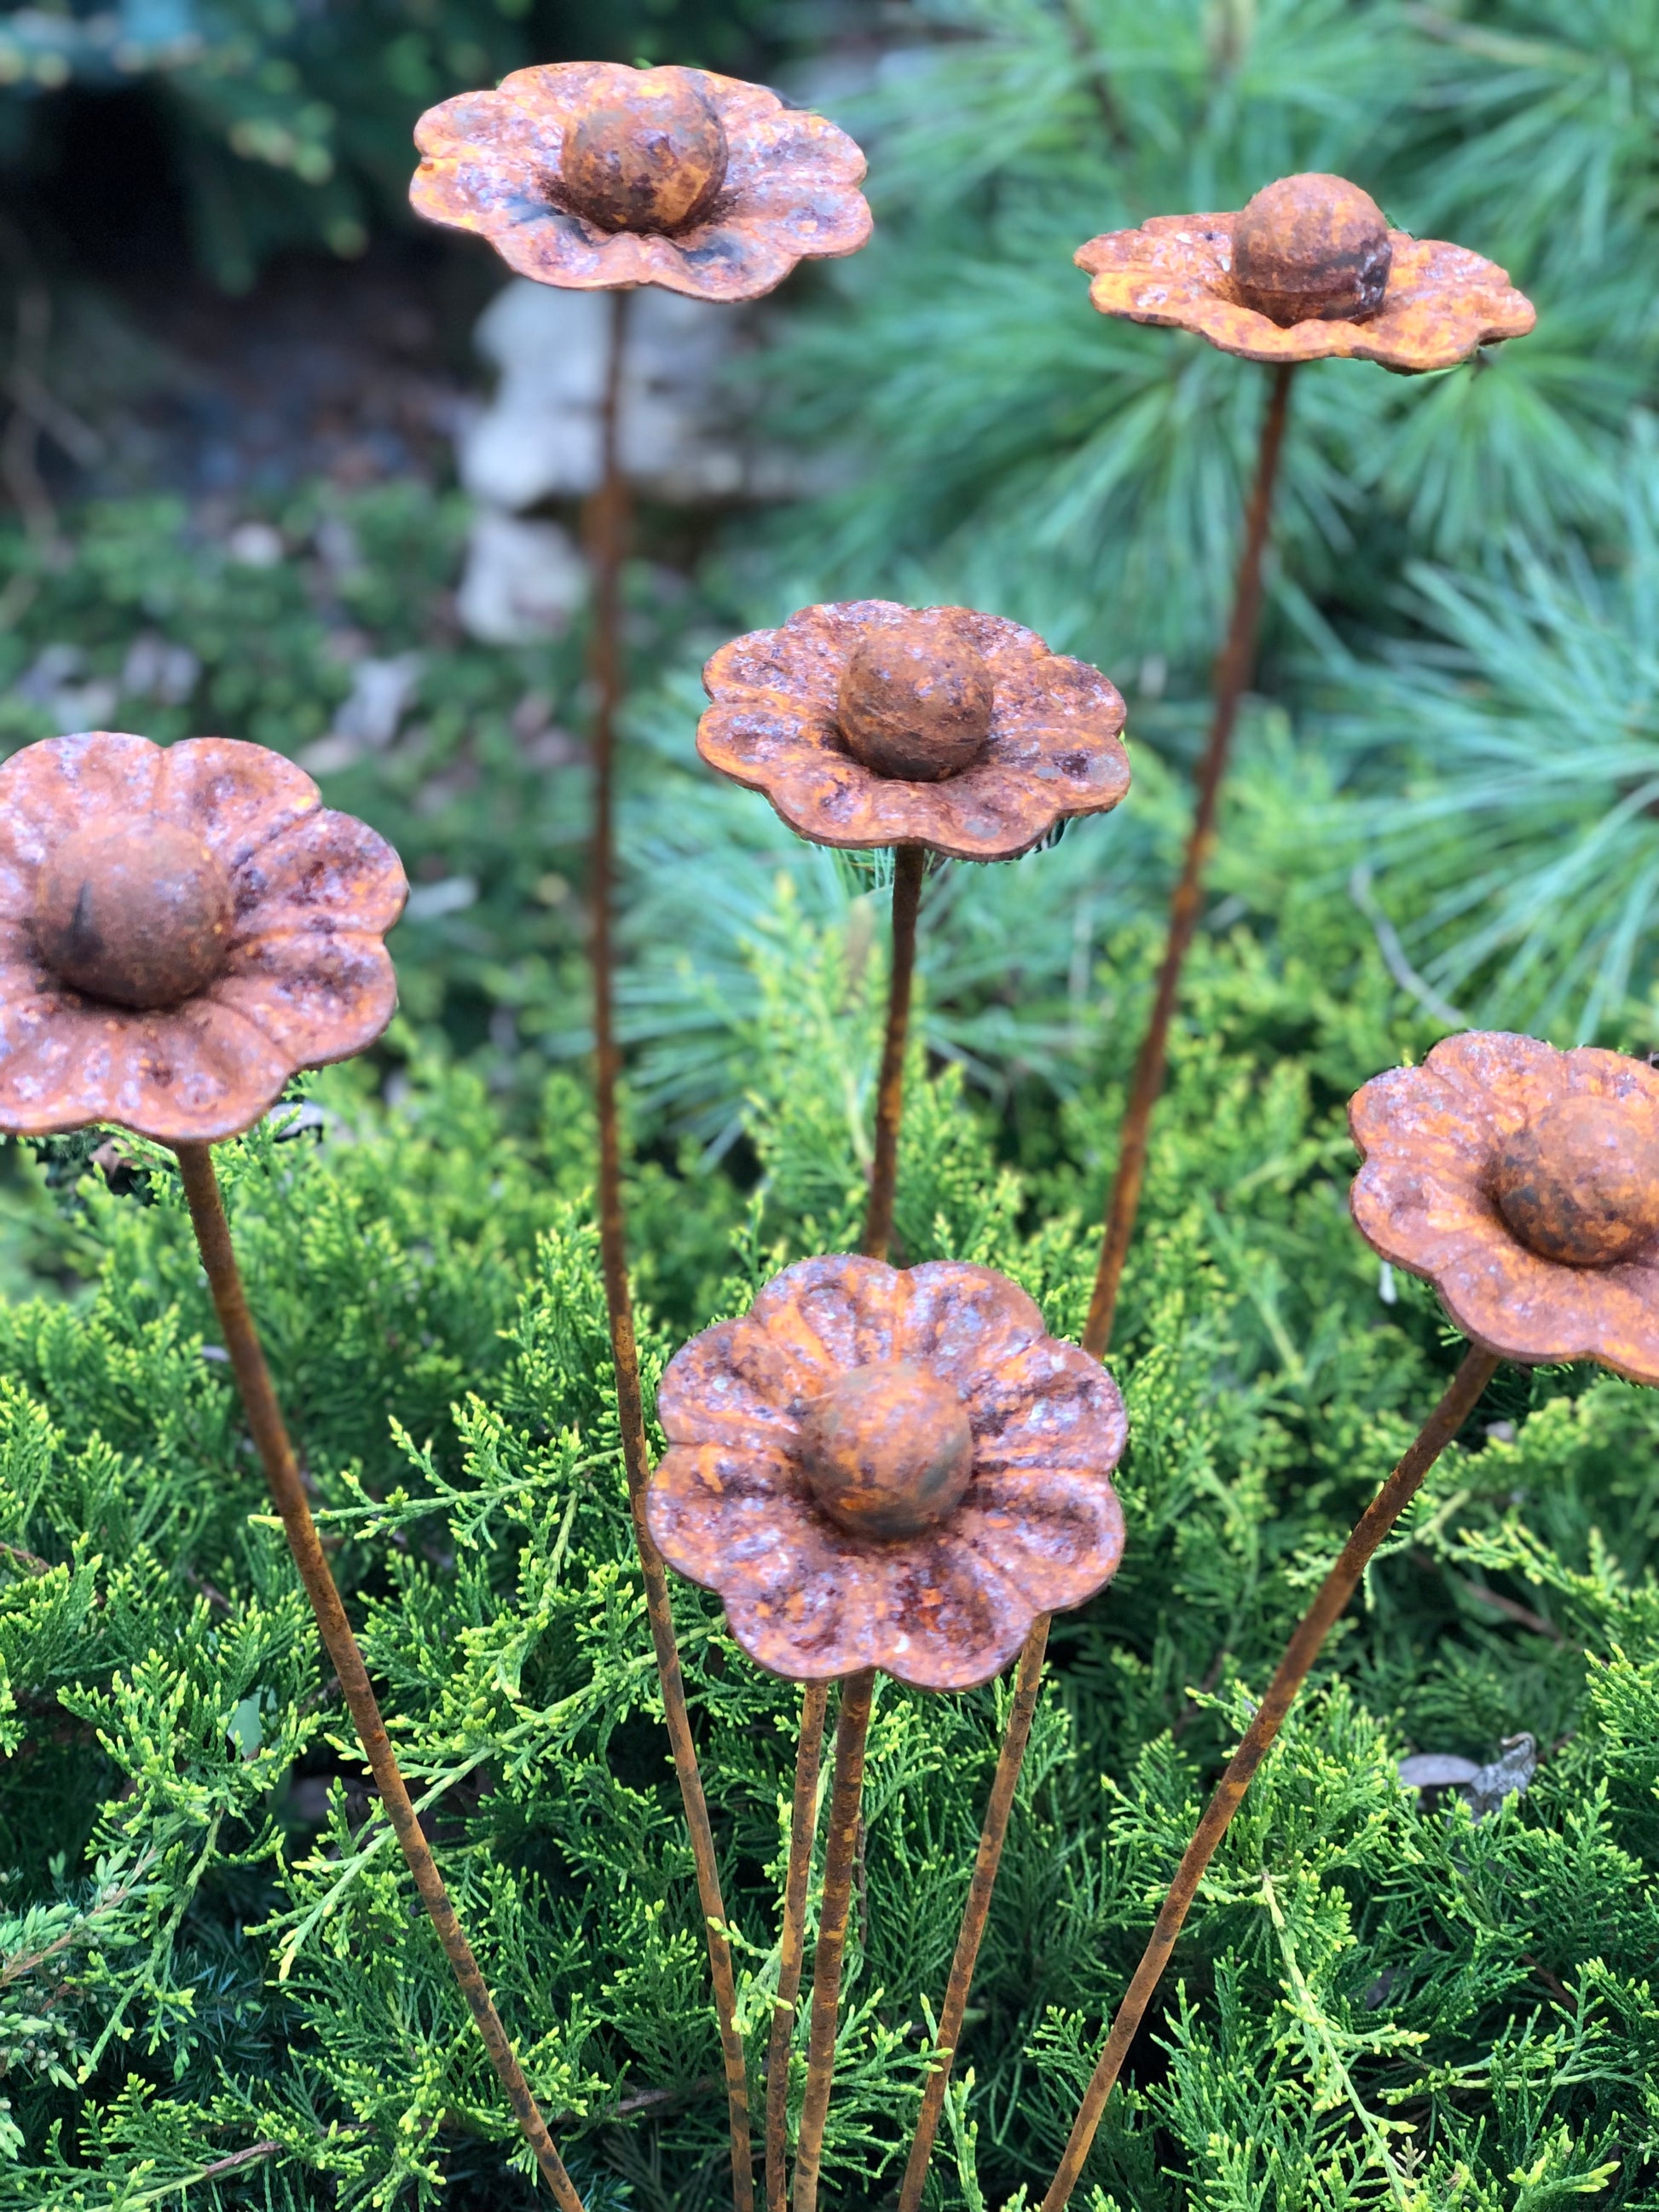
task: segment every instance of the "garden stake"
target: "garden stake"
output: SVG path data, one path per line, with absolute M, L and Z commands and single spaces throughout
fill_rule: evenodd
M 1151 1119 L 1164 1079 L 1169 1034 L 1182 969 L 1200 916 L 1204 875 L 1214 845 L 1216 814 L 1239 706 L 1253 674 L 1262 594 L 1262 568 L 1295 363 L 1283 363 L 1272 372 L 1228 632 L 1215 672 L 1215 699 L 1209 735 L 1199 772 L 1195 811 L 1174 896 L 1152 1012 L 1139 1053 L 1120 1136 L 1118 1160 L 1083 1344 L 1096 1358 L 1103 1358 L 1109 1344 L 1121 1275 L 1133 1232 L 1146 1167 Z
M 904 843 L 895 849 L 892 894 L 892 943 L 888 1012 L 878 1089 L 871 1188 L 861 1249 L 866 1255 L 885 1260 L 890 1242 L 902 1099 L 904 1067 L 915 951 L 918 911 L 927 860 L 925 847 Z
M 368 1674 L 321 1545 L 243 1288 L 209 1144 L 180 1142 L 174 1145 L 195 1234 L 234 1378 L 273 1498 L 386 1812 L 429 1918 L 541 2174 L 562 2212 L 582 2212 L 582 2206 L 514 2051 L 430 1851 L 383 1723 Z
M 1051 1616 L 1038 1617 L 1022 1648 L 1012 1702 L 936 2035 L 942 2056 L 928 2079 L 902 2180 L 897 2212 L 918 2212 L 1000 1863 L 1000 1856 L 1039 1692 Z
M 1471 1346 L 1434 1410 L 1347 1540 L 1334 1565 L 1293 1632 L 1274 1676 L 1181 1860 L 1143 1954 L 1116 2013 L 1040 2212 L 1062 2212 L 1081 2174 L 1106 2104 L 1210 1861 L 1332 1627 L 1345 1608 L 1371 1558 L 1443 1451 L 1468 1419 L 1500 1364 L 1496 1353 Z
M 794 2169 L 793 2212 L 816 2212 L 823 2139 L 834 2069 L 841 1981 L 853 1873 L 860 1832 L 866 1745 L 874 1688 L 874 1669 L 866 1668 L 842 1680 L 840 1698 L 821 1911 L 815 1954 L 807 2071 Z
M 690 1840 L 708 1953 L 727 2097 L 735 2212 L 752 2212 L 753 2180 L 746 2054 L 737 2021 L 735 1984 L 718 1863 L 687 1705 L 664 1568 L 644 1520 L 643 1498 L 652 1472 L 626 1254 L 617 1093 L 620 1057 L 614 1030 L 612 924 L 616 720 L 621 690 L 621 582 L 629 507 L 628 486 L 619 453 L 620 398 L 626 347 L 628 292 L 618 289 L 610 294 L 602 431 L 602 479 L 592 512 L 593 617 L 591 671 L 595 696 L 592 752 L 594 796 L 590 866 L 591 930 L 599 1144 L 599 1205 L 601 1261 L 629 1498 L 666 1723 Z
M 828 1694 L 828 1684 L 810 1681 L 804 1687 L 792 1812 L 788 1858 L 780 1946 L 780 1972 L 769 2046 L 765 2142 L 765 2167 L 768 2212 L 787 2212 L 787 2102 L 793 2034 L 803 1964 L 806 1899 L 817 1819 L 817 1791 Z
M 1100 1358 L 1110 1341 L 1119 1287 L 1138 1212 L 1152 1111 L 1161 1090 L 1182 966 L 1196 929 L 1222 779 L 1240 699 L 1250 679 L 1261 592 L 1261 565 L 1292 370 L 1304 362 L 1340 356 L 1374 361 L 1406 374 L 1452 368 L 1486 345 L 1531 331 L 1535 312 L 1498 266 L 1458 247 L 1391 230 L 1370 197 L 1343 179 L 1316 173 L 1282 179 L 1259 191 L 1242 212 L 1164 216 L 1089 240 L 1073 258 L 1091 276 L 1091 302 L 1103 314 L 1196 332 L 1221 350 L 1273 367 L 1229 632 L 1216 667 L 1213 719 L 1198 780 L 1194 818 L 1175 895 L 1152 1013 L 1133 1077 L 1084 1345 Z

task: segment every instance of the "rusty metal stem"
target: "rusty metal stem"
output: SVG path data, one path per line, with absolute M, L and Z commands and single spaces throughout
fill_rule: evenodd
M 841 1688 L 820 1918 L 815 1956 L 807 2072 L 795 2161 L 793 2212 L 817 2212 L 823 2139 L 834 2070 L 841 1983 L 853 1875 L 860 1832 L 866 1745 L 874 1688 L 874 1669 L 865 1669 L 844 1679 Z
M 1051 1616 L 1039 1614 L 1020 1652 L 1015 1686 L 938 2027 L 937 2043 L 945 2056 L 927 2084 L 901 2188 L 897 2212 L 918 2212 L 994 1889 L 1012 1803 L 1029 1739 L 1039 1690 Z
M 885 1259 L 891 1236 L 906 1051 L 915 961 L 918 912 L 927 848 L 916 843 L 896 847 L 892 902 L 892 941 L 888 1018 L 878 1088 L 878 1107 L 869 1200 L 861 1249 L 866 1256 Z
M 689 1830 L 707 1939 L 727 2094 L 734 2212 L 753 2212 L 753 2181 L 746 2059 L 737 2023 L 735 1984 L 716 1855 L 687 1708 L 664 1565 L 646 1525 L 643 1504 L 651 1472 L 625 1245 L 617 1097 L 619 1066 L 613 1006 L 614 773 L 617 719 L 621 694 L 621 578 L 626 545 L 629 501 L 619 449 L 621 384 L 626 347 L 628 293 L 611 292 L 602 419 L 602 480 L 590 512 L 590 550 L 594 584 L 590 669 L 595 694 L 592 741 L 594 791 L 590 884 L 599 1158 L 599 1236 L 622 1443 L 634 1529 L 669 1736 Z
M 365 1663 L 319 1540 L 240 1278 L 209 1146 L 182 1142 L 175 1146 L 195 1234 L 234 1376 L 270 1491 L 390 1825 L 513 2112 L 561 2212 L 582 2212 L 581 2201 L 550 2138 L 544 2117 L 522 2072 L 428 1847 L 385 1727 Z
M 1106 1218 L 1097 1273 L 1082 1344 L 1094 1358 L 1103 1358 L 1110 1340 L 1121 1277 L 1135 1226 L 1146 1163 L 1151 1120 L 1164 1080 L 1170 1030 L 1182 969 L 1200 915 L 1204 875 L 1213 848 L 1218 806 L 1239 707 L 1252 677 L 1263 590 L 1262 568 L 1295 365 L 1275 366 L 1261 430 L 1255 477 L 1246 512 L 1244 537 L 1229 630 L 1215 667 L 1213 715 L 1198 776 L 1194 817 L 1170 908 L 1164 953 L 1157 980 L 1153 1006 L 1135 1066 L 1120 1136 L 1118 1162 Z
M 1495 1354 L 1471 1347 L 1438 1403 L 1352 1533 L 1335 1563 L 1291 1637 L 1278 1669 L 1186 1849 L 1088 2086 L 1054 2178 L 1039 2212 L 1061 2212 L 1079 2180 L 1109 2095 L 1209 1863 L 1332 1627 L 1346 1607 L 1373 1555 L 1439 1456 L 1470 1414 L 1500 1364 Z
M 793 2035 L 804 1959 L 805 1907 L 817 1823 L 817 1792 L 828 1698 L 828 1684 L 810 1682 L 805 1686 L 797 1755 L 781 1940 L 780 1972 L 769 2047 L 765 2136 L 765 2170 L 768 2212 L 787 2212 L 787 2104 Z

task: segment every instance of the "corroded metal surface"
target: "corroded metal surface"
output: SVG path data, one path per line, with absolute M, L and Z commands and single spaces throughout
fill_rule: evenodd
M 1006 1279 L 983 1267 L 936 1261 L 906 1271 L 861 1256 L 832 1255 L 799 1262 L 771 1281 L 747 1315 L 696 1336 L 671 1362 L 658 1394 L 658 1415 L 672 1446 L 659 1466 L 647 1502 L 651 1534 L 671 1565 L 722 1596 L 733 1635 L 760 1665 L 793 1680 L 822 1681 L 873 1666 L 921 1688 L 960 1690 L 988 1680 L 1011 1661 L 1040 1613 L 1077 1607 L 1109 1581 L 1121 1554 L 1124 1523 L 1110 1477 L 1127 1441 L 1123 1403 L 1113 1379 L 1080 1349 L 1048 1336 L 1036 1305 Z M 821 1406 L 851 1373 L 904 1362 L 957 1394 L 972 1438 L 971 1471 L 957 1501 L 907 1535 L 855 1534 L 823 1509 Z
M 1368 1083 L 1350 1103 L 1350 1125 L 1365 1162 L 1352 1188 L 1352 1214 L 1363 1235 L 1385 1259 L 1431 1281 L 1455 1324 L 1477 1344 L 1502 1357 L 1528 1363 L 1593 1359 L 1640 1382 L 1659 1382 L 1659 1072 L 1622 1054 L 1586 1047 L 1564 1052 L 1523 1036 L 1473 1032 L 1441 1042 L 1419 1067 L 1395 1070 Z
M 909 609 L 881 600 L 808 606 L 779 629 L 747 634 L 720 647 L 706 666 L 703 681 L 713 702 L 698 724 L 697 749 L 709 766 L 767 796 L 782 818 L 805 838 L 848 849 L 913 843 L 956 858 L 984 860 L 1013 858 L 1039 842 L 1062 818 L 1109 811 L 1125 797 L 1131 776 L 1121 737 L 1126 708 L 1117 690 L 1093 667 L 1052 652 L 1035 633 L 1012 622 L 960 608 Z M 986 734 L 966 767 L 936 781 L 880 773 L 854 757 L 840 723 L 849 700 L 875 720 L 876 703 L 890 713 L 899 683 L 877 687 L 869 672 L 869 644 L 880 631 L 902 631 L 911 647 L 936 636 L 941 672 L 950 677 L 955 727 L 966 728 L 973 686 L 963 647 L 988 670 L 993 691 Z
M 410 186 L 413 206 L 426 218 L 483 235 L 514 270 L 538 282 L 575 289 L 607 289 L 650 283 L 703 299 L 734 302 L 768 294 L 803 259 L 849 255 L 867 242 L 872 219 L 858 186 L 866 169 L 861 149 L 827 118 L 787 107 L 768 88 L 706 71 L 672 68 L 637 70 L 610 62 L 534 66 L 509 75 L 496 89 L 461 94 L 422 116 L 414 134 L 423 159 Z
M 381 939 L 401 913 L 407 886 L 396 854 L 362 823 L 323 807 L 313 781 L 284 757 L 252 744 L 204 738 L 163 749 L 138 736 L 100 732 L 52 739 L 25 748 L 0 767 L 0 1130 L 39 1135 L 109 1121 L 161 1140 L 211 1140 L 246 1128 L 275 1102 L 295 1071 L 354 1055 L 383 1030 L 397 1003 L 393 972 Z
M 1338 356 L 1371 361 L 1407 373 L 1449 368 L 1484 344 L 1524 335 L 1534 328 L 1536 313 L 1501 267 L 1455 245 L 1386 231 L 1386 283 L 1376 312 L 1364 312 L 1363 301 L 1374 295 L 1377 241 L 1366 239 L 1368 198 L 1340 179 L 1286 179 L 1257 196 L 1246 211 L 1155 216 L 1139 228 L 1102 234 L 1079 247 L 1074 261 L 1091 276 L 1091 301 L 1104 314 L 1194 331 L 1224 351 L 1264 363 L 1295 362 Z M 1293 295 L 1305 286 L 1310 301 L 1308 319 L 1285 325 L 1274 317 L 1291 312 Z M 1331 315 L 1346 282 L 1361 303 L 1361 313 Z M 1322 305 L 1316 280 L 1322 262 L 1332 285 Z M 1240 226 L 1244 226 L 1244 275 L 1261 289 L 1240 282 Z M 1340 199 L 1328 187 L 1354 197 Z

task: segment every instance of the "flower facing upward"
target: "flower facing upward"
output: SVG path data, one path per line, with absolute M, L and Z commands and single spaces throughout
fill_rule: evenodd
M 1009 621 L 956 607 L 914 611 L 882 600 L 808 606 L 779 629 L 744 635 L 719 649 L 703 672 L 712 704 L 698 724 L 697 749 L 709 766 L 767 796 L 790 827 L 817 843 L 853 848 L 918 842 L 953 858 L 1008 860 L 1030 848 L 1065 817 L 1109 811 L 1125 797 L 1131 778 L 1121 734 L 1127 712 L 1115 687 L 1090 665 L 1052 653 L 1035 633 Z
M 362 1049 L 386 1027 L 397 1002 L 392 963 L 380 940 L 401 912 L 407 888 L 397 854 L 366 825 L 322 807 L 315 784 L 285 758 L 257 745 L 209 738 L 162 748 L 139 736 L 95 732 L 33 744 L 0 765 L 0 1130 L 40 1135 L 110 1121 L 162 1141 L 210 1140 L 244 1130 L 276 1101 L 296 1070 L 344 1058 Z
M 1368 1083 L 1350 1103 L 1351 1128 L 1365 1161 L 1352 1192 L 1354 1220 L 1383 1258 L 1430 1279 L 1460 1329 L 1499 1356 L 1529 1364 L 1591 1358 L 1638 1382 L 1659 1382 L 1659 1073 L 1621 1054 L 1585 1047 L 1565 1052 L 1522 1036 L 1472 1032 L 1439 1042 L 1420 1067 L 1395 1070 Z
M 803 258 L 840 257 L 859 250 L 871 234 L 871 212 L 857 188 L 866 166 L 856 143 L 823 117 L 787 107 L 767 88 L 698 70 L 576 63 L 520 70 L 495 88 L 456 95 L 422 115 L 414 135 L 423 158 L 410 188 L 416 210 L 432 220 L 481 234 L 517 272 L 541 283 L 577 289 L 610 289 L 650 283 L 709 301 L 739 301 L 769 293 Z
M 961 1689 L 988 1681 L 1012 1658 L 1039 1613 L 1078 1606 L 1108 1583 L 1122 1553 L 1123 1517 L 1109 1478 L 1127 1441 L 1123 1401 L 1109 1375 L 1076 1346 L 1048 1337 L 1039 1309 L 1008 1279 L 983 1267 L 939 1261 L 903 1271 L 872 1259 L 834 1255 L 795 1264 L 768 1284 L 748 1314 L 695 1337 L 670 1363 L 658 1393 L 657 1414 L 670 1443 L 647 1496 L 649 1530 L 665 1559 L 684 1576 L 720 1594 L 735 1638 L 760 1665 L 794 1680 L 830 1680 L 872 1665 L 924 1689 Z
M 1312 173 L 1280 179 L 1259 191 L 1243 211 L 1154 217 L 1138 228 L 1102 234 L 1079 248 L 1074 260 L 1091 276 L 1091 301 L 1104 314 L 1194 331 L 1224 351 L 1258 362 L 1289 363 L 1339 356 L 1376 362 L 1398 371 L 1419 372 L 1453 367 L 1487 343 L 1524 335 L 1534 327 L 1536 313 L 1500 267 L 1463 248 L 1390 230 L 1376 204 L 1358 187 L 1340 178 Z

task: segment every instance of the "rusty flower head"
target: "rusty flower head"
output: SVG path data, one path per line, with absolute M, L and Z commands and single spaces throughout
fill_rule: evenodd
M 1036 634 L 1012 622 L 955 607 L 915 611 L 888 601 L 864 601 L 808 606 L 776 629 L 750 633 L 726 644 L 707 664 L 703 681 L 713 702 L 698 724 L 697 749 L 709 766 L 767 796 L 790 827 L 817 843 L 854 849 L 915 842 L 951 857 L 977 860 L 1009 860 L 1032 848 L 1064 817 L 1110 811 L 1126 794 L 1131 777 L 1121 733 L 1127 713 L 1118 690 L 1091 666 L 1052 653 Z
M 1535 323 L 1535 311 L 1500 267 L 1461 247 L 1389 229 L 1379 208 L 1360 188 L 1338 177 L 1311 173 L 1283 179 L 1261 190 L 1242 212 L 1164 216 L 1087 241 L 1073 258 L 1091 276 L 1091 300 L 1103 314 L 1196 331 L 1221 350 L 1261 362 L 1293 363 L 1338 356 L 1368 360 L 1407 374 L 1453 367 L 1486 343 L 1527 334 Z
M 362 823 L 322 807 L 313 781 L 283 757 L 252 744 L 205 738 L 162 748 L 139 736 L 102 732 L 54 738 L 27 747 L 0 765 L 0 1131 L 38 1136 L 109 1121 L 161 1141 L 210 1140 L 242 1131 L 274 1103 L 296 1070 L 352 1056 L 382 1031 L 396 1005 L 394 976 L 381 938 L 401 913 L 407 886 L 396 854 Z
M 905 1271 L 868 1258 L 832 1255 L 793 1265 L 766 1286 L 748 1314 L 696 1336 L 671 1362 L 658 1392 L 657 1414 L 671 1443 L 647 1495 L 649 1530 L 672 1566 L 722 1596 L 732 1632 L 758 1664 L 794 1680 L 830 1680 L 872 1666 L 924 1689 L 964 1689 L 988 1680 L 1011 1660 L 1040 1613 L 1077 1607 L 1110 1580 L 1123 1549 L 1122 1514 L 1109 1478 L 1127 1442 L 1123 1402 L 1111 1376 L 1078 1347 L 1048 1337 L 1037 1306 L 1008 1279 L 982 1266 L 935 1261 Z
M 1421 1066 L 1392 1071 L 1368 1083 L 1350 1103 L 1351 1128 L 1365 1161 L 1352 1189 L 1352 1212 L 1363 1236 L 1387 1260 L 1431 1280 L 1459 1329 L 1491 1352 L 1526 1364 L 1591 1358 L 1639 1382 L 1659 1383 L 1659 1073 L 1621 1054 L 1584 1047 L 1565 1052 L 1522 1035 L 1471 1032 L 1437 1043 Z
M 872 222 L 859 189 L 866 165 L 857 144 L 823 117 L 787 107 L 767 88 L 696 69 L 575 63 L 526 69 L 508 76 L 497 88 L 457 95 L 424 113 L 414 134 L 423 159 L 410 187 L 414 207 L 431 220 L 483 234 L 516 272 L 543 283 L 587 290 L 653 284 L 705 300 L 738 302 L 769 293 L 803 258 L 847 256 L 866 243 Z

